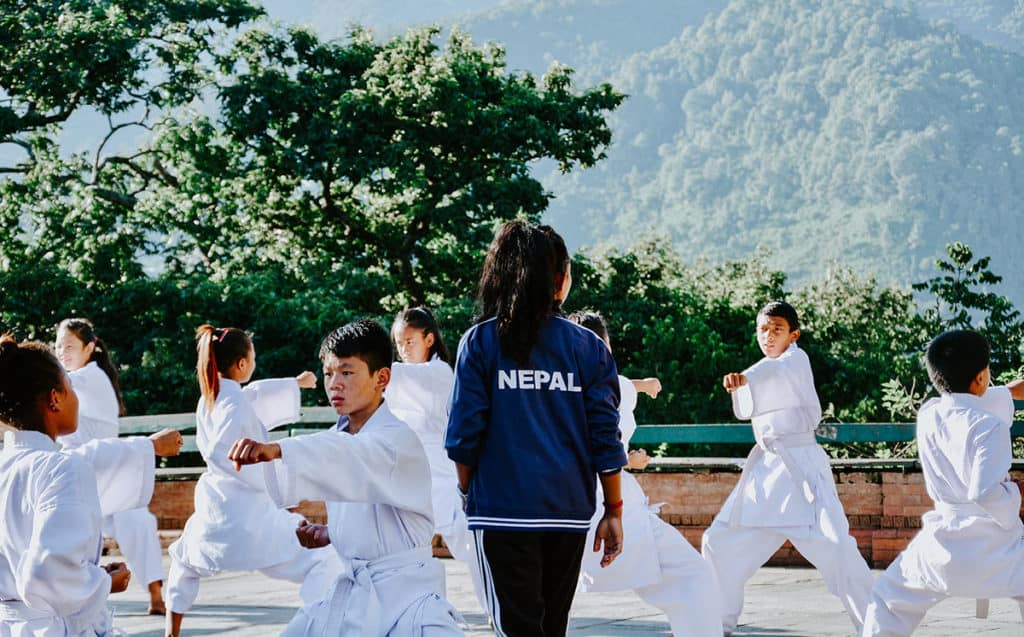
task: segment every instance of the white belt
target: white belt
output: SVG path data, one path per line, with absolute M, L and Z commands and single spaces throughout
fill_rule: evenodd
M 432 560 L 432 551 L 429 545 L 387 555 L 370 561 L 354 559 L 344 560 L 345 568 L 321 603 L 331 604 L 327 619 L 316 634 L 324 636 L 351 635 L 370 636 L 383 635 L 390 626 L 380 626 L 382 602 L 389 604 L 401 604 L 402 600 L 391 599 L 381 600 L 373 578 L 388 571 L 399 570 Z M 303 634 L 314 634 L 310 625 Z
M 750 467 L 762 459 L 767 451 L 778 455 L 787 471 L 800 486 L 807 503 L 814 503 L 815 495 L 805 472 L 789 451 L 790 448 L 817 444 L 814 431 L 807 431 L 764 438 L 757 436 L 758 442 L 751 450 L 744 464 L 739 481 L 736 488 L 736 496 L 733 501 L 729 524 L 734 527 L 740 525 L 743 495 L 746 486 L 750 479 Z
M 945 517 L 962 516 L 984 516 L 989 517 L 990 515 L 984 508 L 975 503 L 957 503 L 935 502 L 935 510 Z
M 19 600 L 6 600 L 0 602 L 0 621 L 29 621 L 39 619 L 53 618 L 56 617 L 53 613 L 36 610 L 29 607 Z

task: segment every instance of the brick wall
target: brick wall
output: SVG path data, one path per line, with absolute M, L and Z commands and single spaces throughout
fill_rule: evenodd
M 907 544 L 920 527 L 920 515 L 931 509 L 932 503 L 925 490 L 922 474 L 914 469 L 865 469 L 837 466 L 834 471 L 838 493 L 848 518 L 851 532 L 867 562 L 876 567 L 886 567 Z M 677 528 L 699 550 L 702 532 L 711 522 L 738 479 L 739 471 L 710 463 L 710 468 L 702 468 L 698 462 L 691 462 L 682 470 L 637 473 L 637 477 L 652 503 L 664 503 L 660 511 L 661 517 Z M 193 510 L 194 479 L 161 481 L 157 483 L 150 509 L 156 515 L 165 545 L 174 539 Z M 775 555 L 769 563 L 778 565 L 807 564 L 788 542 Z M 316 522 L 323 522 L 326 514 L 323 504 L 306 502 L 299 507 L 299 512 Z M 448 555 L 439 538 L 435 538 L 435 555 Z M 1024 471 L 1013 471 L 1013 478 L 1024 478 Z

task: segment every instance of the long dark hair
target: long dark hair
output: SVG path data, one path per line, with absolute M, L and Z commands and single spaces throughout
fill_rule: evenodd
M 564 249 L 564 244 L 553 229 L 539 227 L 522 220 L 508 222 L 498 231 L 487 252 L 478 288 L 478 300 L 481 308 L 480 321 L 496 318 L 501 349 L 520 366 L 528 365 L 529 355 L 536 342 L 542 325 L 557 309 L 554 297 L 565 271 L 556 242 Z M 567 252 L 564 265 L 568 263 Z
M 0 339 L 0 421 L 22 430 L 43 431 L 44 427 L 39 408 L 42 400 L 53 390 L 63 390 L 64 369 L 47 345 L 36 342 L 19 343 L 9 335 L 2 335 Z
M 404 326 L 422 330 L 424 338 L 428 335 L 434 335 L 434 341 L 430 349 L 428 358 L 436 355 L 443 361 L 451 366 L 453 362 L 450 352 L 444 342 L 437 322 L 432 312 L 423 305 L 405 309 L 396 316 L 392 326 L 392 339 L 396 339 L 399 331 Z
M 220 371 L 228 368 L 241 359 L 246 358 L 253 347 L 251 337 L 242 330 L 234 327 L 216 328 L 212 325 L 204 324 L 198 328 L 196 333 L 197 349 L 197 376 L 201 392 L 208 411 L 212 410 L 218 396 L 220 387 Z
M 63 330 L 72 334 L 85 345 L 92 343 L 95 347 L 88 361 L 96 363 L 99 368 L 106 374 L 113 388 L 117 401 L 119 415 L 124 415 L 126 411 L 119 381 L 119 374 L 105 342 L 97 336 L 94 326 L 87 318 L 68 318 L 61 321 L 57 329 L 58 333 Z
M 554 282 L 556 292 L 561 289 L 564 279 L 569 274 L 570 259 L 566 244 L 561 236 L 550 225 L 541 225 L 537 227 L 548 239 L 551 245 L 553 262 L 554 262 Z M 556 299 L 553 302 L 556 310 L 561 313 L 561 306 L 564 299 Z

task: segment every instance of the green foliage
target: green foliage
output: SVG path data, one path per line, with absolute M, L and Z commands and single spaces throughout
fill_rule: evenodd
M 345 41 L 326 42 L 303 30 L 272 30 L 245 24 L 261 12 L 244 2 L 165 0 L 143 6 L 133 2 L 0 5 L 2 121 L 0 141 L 21 148 L 26 159 L 0 170 L 0 235 L 0 327 L 24 337 L 51 339 L 53 326 L 66 315 L 90 316 L 119 358 L 131 413 L 188 410 L 192 402 L 192 334 L 201 322 L 238 326 L 254 331 L 263 374 L 290 374 L 309 366 L 321 335 L 356 315 L 385 319 L 406 304 L 425 302 L 435 306 L 452 339 L 468 324 L 480 261 L 498 223 L 518 215 L 538 221 L 551 196 L 530 173 L 532 163 L 551 159 L 563 172 L 597 163 L 611 140 L 605 117 L 624 99 L 607 84 L 577 92 L 570 69 L 558 66 L 542 77 L 507 71 L 500 47 L 474 45 L 466 34 L 454 32 L 442 46 L 437 29 L 420 29 L 380 43 L 358 29 Z M 68 117 L 88 110 L 107 119 L 94 148 L 68 155 L 56 141 Z M 153 131 L 136 150 L 114 152 L 114 136 L 133 127 Z M 215 34 L 248 25 L 232 42 Z M 36 74 L 20 72 L 37 62 Z
M 475 46 L 467 35 L 455 31 L 442 49 L 437 43 L 438 30 L 428 27 L 377 44 L 366 32 L 354 31 L 347 42 L 322 42 L 308 32 L 294 29 L 283 33 L 249 30 L 220 62 L 228 78 L 220 93 L 224 140 L 235 149 L 231 168 L 256 188 L 226 193 L 216 200 L 247 212 L 259 223 L 286 235 L 286 244 L 319 267 L 347 266 L 365 270 L 385 269 L 398 285 L 392 292 L 396 305 L 439 301 L 471 286 L 477 274 L 471 266 L 481 259 L 496 222 L 520 215 L 537 220 L 551 197 L 529 171 L 538 159 L 553 159 L 563 171 L 590 166 L 602 158 L 611 136 L 604 117 L 623 100 L 607 84 L 575 94 L 569 69 L 555 68 L 538 82 L 531 74 L 507 73 L 501 48 Z M 204 173 L 205 149 L 191 144 L 186 151 L 198 176 Z M 220 165 L 209 165 L 215 175 L 223 174 Z
M 555 64 L 544 77 L 508 71 L 502 47 L 477 45 L 457 30 L 442 44 L 437 29 L 421 29 L 381 42 L 357 29 L 344 41 L 324 42 L 306 31 L 247 25 L 260 12 L 244 2 L 0 3 L 0 143 L 13 144 L 25 156 L 0 177 L 0 327 L 24 338 L 52 339 L 54 325 L 66 316 L 89 316 L 117 356 L 130 413 L 189 411 L 195 402 L 193 335 L 198 324 L 236 325 L 254 332 L 260 376 L 291 375 L 316 365 L 317 344 L 330 329 L 360 315 L 385 321 L 406 303 L 434 305 L 451 346 L 472 320 L 472 293 L 487 244 L 497 224 L 511 217 L 541 218 L 552 197 L 530 170 L 545 159 L 565 173 L 600 164 L 611 143 L 610 119 L 624 97 L 607 84 L 576 91 L 571 70 Z M 823 248 L 845 256 L 823 274 L 795 286 L 775 266 L 780 254 L 752 250 L 748 259 L 706 263 L 676 249 L 663 234 L 621 248 L 582 252 L 573 261 L 575 285 L 566 309 L 594 308 L 606 315 L 620 371 L 630 377 L 659 376 L 665 390 L 657 400 L 641 399 L 636 416 L 641 423 L 727 422 L 733 418 L 720 378 L 761 358 L 754 336 L 754 315 L 766 301 L 787 298 L 803 316 L 801 345 L 809 354 L 828 419 L 847 422 L 907 420 L 929 389 L 919 357 L 928 340 L 944 328 L 974 326 L 992 339 L 994 374 L 1020 373 L 1024 326 L 1011 303 L 989 289 L 1001 279 L 968 246 L 953 243 L 934 277 L 907 290 L 855 274 L 861 244 L 834 251 L 827 236 Z M 764 13 L 772 10 L 737 0 L 725 10 L 747 29 L 733 42 L 726 24 L 707 24 L 691 35 L 706 48 L 686 53 L 676 73 L 685 87 L 673 98 L 687 116 L 687 134 L 664 141 L 669 164 L 679 157 L 682 180 L 678 195 L 663 182 L 654 190 L 707 214 L 691 226 L 718 245 L 781 236 L 802 249 L 820 230 L 779 226 L 755 233 L 752 219 L 802 195 L 804 182 L 842 195 L 846 183 L 830 161 L 850 150 L 850 125 L 813 98 L 815 91 L 841 96 L 846 89 L 834 79 L 859 68 L 877 86 L 883 57 L 845 52 L 832 62 L 836 42 L 813 50 L 819 74 L 759 75 L 755 66 L 789 69 L 780 52 L 758 50 L 761 28 L 784 37 L 786 14 L 806 33 L 815 34 L 815 9 L 793 0 L 777 20 L 741 21 L 737 7 Z M 94 148 L 70 154 L 57 143 L 64 121 L 85 108 L 110 116 Z M 841 23 L 893 21 L 927 47 L 939 47 L 912 15 L 853 4 L 842 9 Z M 777 154 L 768 161 L 753 151 L 733 165 L 719 151 L 748 148 L 727 124 L 747 120 Z M 116 153 L 108 143 L 119 130 L 145 126 L 154 134 L 134 150 Z M 860 210 L 871 224 L 891 208 L 881 199 Z M 908 450 L 867 446 L 834 453 L 904 454 Z M 661 453 L 743 453 L 694 445 Z M 731 79 L 718 76 L 719 60 L 741 59 Z M 787 173 L 796 156 L 814 159 L 806 174 Z M 803 142 L 791 146 L 775 134 L 789 126 Z M 906 155 L 931 147 L 914 134 Z M 216 34 L 233 27 L 247 27 L 230 42 Z M 892 121 L 870 134 L 897 138 Z M 922 186 L 911 179 L 900 185 L 923 197 Z M 708 194 L 717 187 L 731 193 L 724 203 Z M 810 121 L 819 141 L 800 136 Z M 890 95 L 899 113 L 910 108 Z M 848 38 L 868 37 L 850 26 Z
M 990 287 L 1003 279 L 989 270 L 990 257 L 982 257 L 975 260 L 972 248 L 960 242 L 947 245 L 948 261 L 940 259 L 934 262 L 941 275 L 913 285 L 913 290 L 927 292 L 935 302 L 924 311 L 923 320 L 934 335 L 949 329 L 976 329 L 988 338 L 992 346 L 992 365 L 1000 368 L 1019 367 L 1022 363 L 1021 345 L 1024 338 L 1024 323 L 1019 312 L 1007 298 L 991 291 Z

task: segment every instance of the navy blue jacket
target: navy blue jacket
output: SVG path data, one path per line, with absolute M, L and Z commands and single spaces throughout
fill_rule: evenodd
M 596 475 L 618 472 L 627 463 L 618 426 L 619 384 L 615 362 L 605 344 L 592 332 L 561 317 L 552 317 L 543 325 L 526 368 L 519 368 L 512 359 L 502 354 L 494 318 L 480 323 L 467 330 L 459 345 L 446 443 L 447 454 L 453 461 L 475 468 L 469 487 L 467 514 L 470 529 L 586 532 L 595 510 Z

